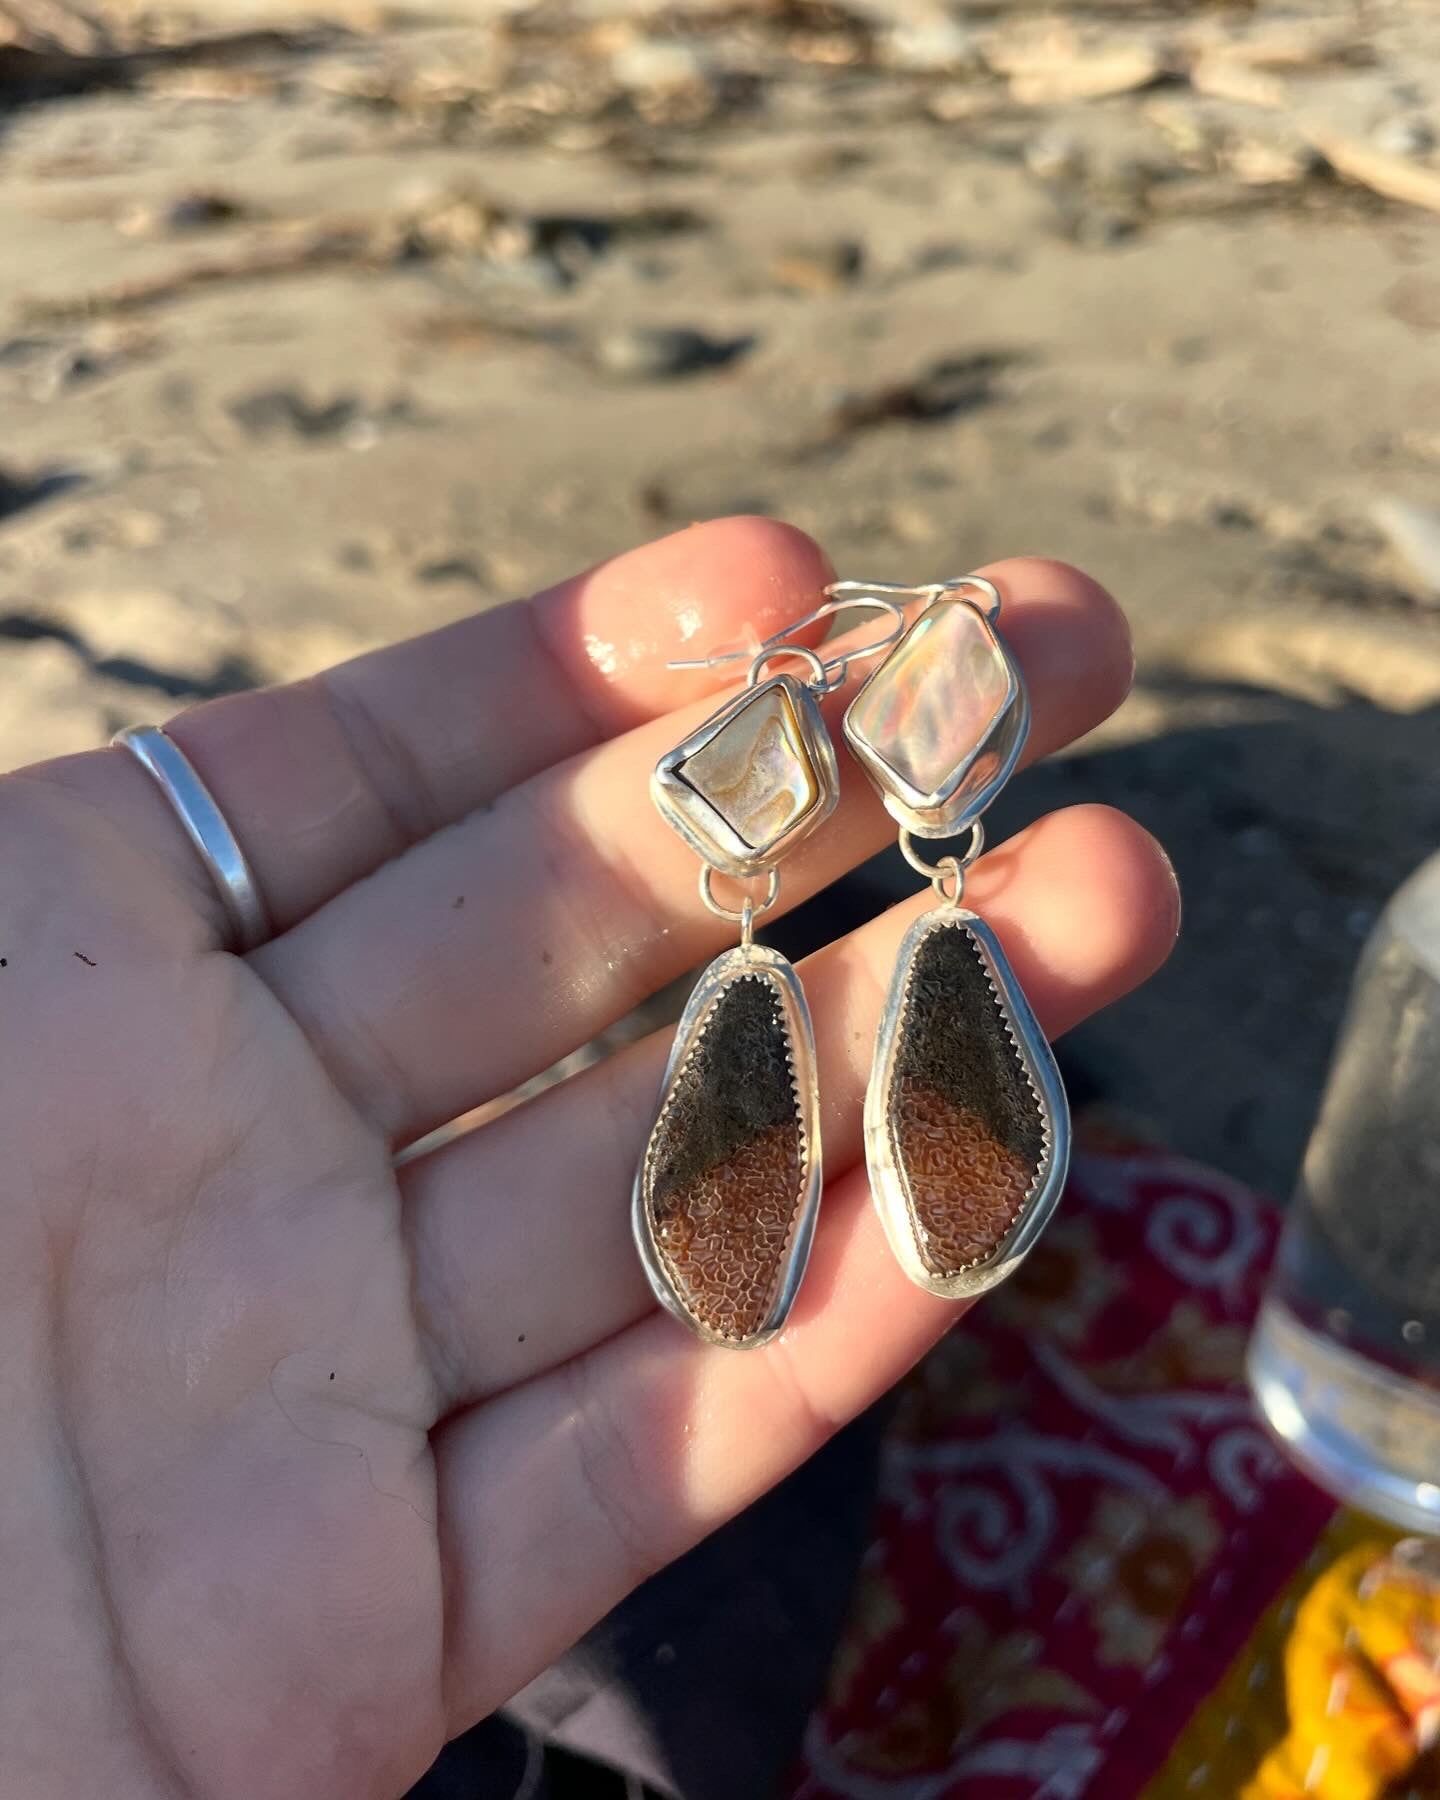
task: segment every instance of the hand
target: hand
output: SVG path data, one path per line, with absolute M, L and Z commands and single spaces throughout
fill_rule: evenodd
M 649 769 L 712 705 L 700 690 L 726 678 L 666 673 L 666 658 L 777 626 L 813 605 L 830 571 L 807 538 L 766 520 L 731 520 L 678 533 L 543 594 L 283 688 L 205 704 L 171 724 L 254 863 L 277 934 L 247 959 L 226 954 L 217 896 L 157 788 L 127 753 L 99 749 L 0 780 L 0 1139 L 4 1145 L 0 1254 L 0 1792 L 19 1798 L 203 1796 L 208 1800 L 389 1800 L 420 1775 L 443 1743 L 505 1699 L 642 1579 L 755 1498 L 901 1375 L 958 1314 L 903 1280 L 867 1202 L 859 1113 L 879 1003 L 901 933 L 930 891 L 813 956 L 802 970 L 817 1029 L 828 1185 L 811 1269 L 784 1336 L 757 1353 L 708 1348 L 654 1309 L 629 1240 L 628 1194 L 665 1058 L 662 1032 L 397 1170 L 392 1151 L 545 1068 L 734 936 L 696 903 L 696 862 L 650 808 Z M 966 897 L 996 925 L 1044 1027 L 1057 1034 L 1142 980 L 1169 952 L 1178 910 L 1169 864 L 1138 826 L 1102 807 L 1052 814 L 975 866 Z M 1100 587 L 1065 565 L 1024 558 L 991 568 L 1033 700 L 1032 756 L 1052 751 L 1104 719 L 1124 695 L 1132 664 L 1123 618 Z M 785 868 L 783 902 L 796 902 L 884 844 L 893 829 L 852 765 L 838 812 Z

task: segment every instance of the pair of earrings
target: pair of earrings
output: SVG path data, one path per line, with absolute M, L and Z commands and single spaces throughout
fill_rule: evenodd
M 754 921 L 778 899 L 780 858 L 827 819 L 838 798 L 838 766 L 818 701 L 846 682 L 850 663 L 889 651 L 844 714 L 845 739 L 896 821 L 904 857 L 933 883 L 939 902 L 906 932 L 882 1016 L 865 1104 L 864 1133 L 872 1192 L 891 1247 L 911 1280 L 946 1298 L 976 1295 L 1005 1278 L 1036 1240 L 1057 1200 L 1068 1165 L 1069 1113 L 1055 1060 L 992 930 L 962 904 L 966 870 L 983 846 L 982 814 L 1012 774 L 1029 730 L 1025 685 L 995 625 L 1001 596 L 992 582 L 973 575 L 920 588 L 850 581 L 832 584 L 821 607 L 758 646 L 743 689 L 657 764 L 651 793 L 663 817 L 701 857 L 700 895 L 711 911 L 739 925 L 739 941 L 701 974 L 678 1027 L 633 1197 L 633 1228 L 643 1265 L 658 1300 L 705 1339 L 739 1348 L 762 1344 L 781 1330 L 805 1271 L 823 1184 L 813 1026 L 797 972 L 780 953 L 753 942 Z M 891 626 L 877 642 L 829 658 L 786 640 L 805 626 L 856 607 L 887 614 Z M 717 872 L 742 883 L 763 877 L 764 893 L 727 908 L 713 892 Z M 925 862 L 913 841 L 969 834 L 963 853 Z M 919 597 L 928 603 L 908 630 L 900 602 Z M 781 658 L 800 662 L 805 674 L 765 671 Z M 709 666 L 745 652 L 726 652 L 687 666 Z

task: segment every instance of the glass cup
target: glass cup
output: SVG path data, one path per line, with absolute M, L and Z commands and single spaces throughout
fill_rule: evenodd
M 1331 1073 L 1249 1351 L 1249 1380 L 1263 1416 L 1297 1463 L 1336 1497 L 1406 1530 L 1440 1534 L 1440 858 L 1437 852 L 1394 895 L 1371 935 L 1358 968 Z

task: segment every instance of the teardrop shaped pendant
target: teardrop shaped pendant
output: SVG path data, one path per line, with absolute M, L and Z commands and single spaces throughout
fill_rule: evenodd
M 659 1302 L 704 1338 L 733 1347 L 752 1347 L 770 1340 L 784 1323 L 808 1259 L 822 1183 L 813 1029 L 802 988 L 791 964 L 776 951 L 750 942 L 720 956 L 704 971 L 682 1015 L 665 1074 L 655 1120 L 633 1190 L 633 1222 L 644 1268 Z
M 1032 1246 L 1054 1208 L 1067 1174 L 1070 1135 L 1068 1104 L 1052 1053 L 994 934 L 984 921 L 960 905 L 946 904 L 921 915 L 902 943 L 880 1028 L 865 1109 L 865 1139 L 873 1195 L 892 1249 L 912 1281 L 948 1299 L 977 1295 L 1005 1278 Z

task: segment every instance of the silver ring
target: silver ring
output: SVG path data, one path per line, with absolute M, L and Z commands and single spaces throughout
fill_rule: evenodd
M 158 726 L 137 726 L 120 730 L 110 741 L 132 753 L 159 786 L 211 876 L 231 923 L 235 947 L 243 953 L 255 948 L 270 937 L 269 919 L 250 864 L 210 791 L 180 747 Z

